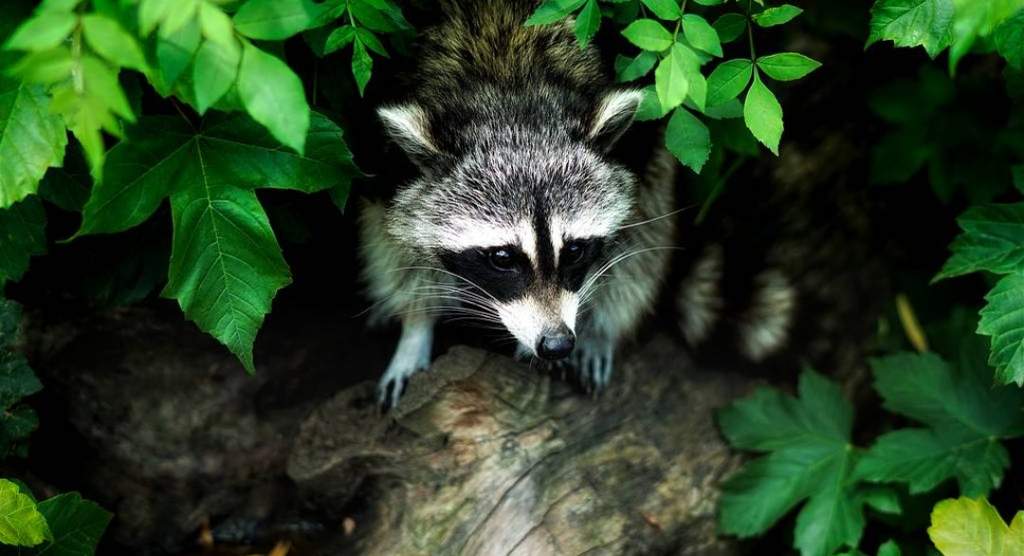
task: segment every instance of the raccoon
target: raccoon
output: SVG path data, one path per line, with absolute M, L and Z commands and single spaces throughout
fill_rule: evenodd
M 615 85 L 595 46 L 579 47 L 570 21 L 541 26 L 523 25 L 538 3 L 530 0 L 447 0 L 440 2 L 441 23 L 423 32 L 405 98 L 377 109 L 385 131 L 415 166 L 416 177 L 400 185 L 390 202 L 367 202 L 361 214 L 363 272 L 378 320 L 399 319 L 402 331 L 396 350 L 377 387 L 382 410 L 396 405 L 410 376 L 430 365 L 434 326 L 443 314 L 476 318 L 507 331 L 517 340 L 519 353 L 573 369 L 585 390 L 600 391 L 611 379 L 617 350 L 662 305 L 678 310 L 678 327 L 691 346 L 710 345 L 724 327 L 736 330 L 732 349 L 757 362 L 778 353 L 788 341 L 797 309 L 797 289 L 780 270 L 750 271 L 742 307 L 725 301 L 723 285 L 730 256 L 715 242 L 688 250 L 681 271 L 673 261 L 681 246 L 676 195 L 678 163 L 665 149 L 657 126 L 646 130 L 639 140 L 641 156 L 621 157 L 619 142 L 632 124 L 642 93 Z M 658 303 L 665 290 L 674 290 L 674 303 Z

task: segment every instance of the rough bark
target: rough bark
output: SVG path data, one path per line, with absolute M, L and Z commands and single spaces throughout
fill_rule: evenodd
M 376 354 L 385 353 L 392 339 L 345 333 L 313 320 L 269 326 L 257 375 L 247 376 L 228 352 L 187 323 L 156 311 L 134 309 L 56 322 L 37 317 L 27 334 L 27 348 L 46 385 L 40 415 L 51 415 L 34 438 L 35 475 L 69 489 L 77 489 L 116 512 L 103 554 L 177 554 L 195 547 L 205 522 L 217 547 L 250 546 L 238 553 L 264 553 L 276 540 L 291 539 L 295 555 L 398 554 L 732 554 L 734 547 L 716 537 L 714 520 L 719 482 L 739 463 L 715 430 L 713 411 L 747 391 L 753 381 L 745 376 L 695 370 L 680 348 L 664 337 L 634 351 L 618 368 L 610 390 L 593 400 L 562 381 L 500 356 L 461 346 L 438 358 L 432 370 L 414 377 L 399 407 L 386 417 L 376 412 L 373 381 L 363 381 L 357 373 L 377 374 Z
M 739 464 L 720 438 L 713 422 L 713 411 L 749 388 L 748 380 L 734 375 L 698 372 L 671 342 L 661 338 L 619 367 L 612 388 L 596 399 L 581 396 L 569 386 L 508 359 L 461 346 L 438 359 L 430 372 L 416 376 L 397 410 L 385 420 L 377 417 L 370 399 L 372 383 L 350 388 L 317 408 L 304 422 L 288 463 L 288 473 L 306 499 L 330 512 L 339 522 L 347 517 L 357 523 L 356 534 L 344 546 L 360 554 L 572 554 L 733 554 L 734 546 L 715 537 L 715 515 L 719 481 Z

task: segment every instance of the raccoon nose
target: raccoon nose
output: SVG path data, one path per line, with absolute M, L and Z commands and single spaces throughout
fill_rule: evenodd
M 540 340 L 537 347 L 537 354 L 542 358 L 548 360 L 558 360 L 566 357 L 573 351 L 575 340 L 574 334 L 564 325 L 556 331 L 549 333 L 545 333 Z

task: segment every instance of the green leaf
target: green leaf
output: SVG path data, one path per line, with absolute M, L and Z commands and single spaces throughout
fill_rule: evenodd
M 699 174 L 702 168 L 709 158 L 711 151 L 710 134 L 707 127 L 696 117 L 683 107 L 677 107 L 670 119 L 665 132 L 665 140 L 667 149 L 683 164 Z
M 53 542 L 39 548 L 39 554 L 49 556 L 92 556 L 95 552 L 100 539 L 113 516 L 94 502 L 82 499 L 78 493 L 73 492 L 59 495 L 38 503 L 38 510 L 44 516 L 53 534 Z
M 885 408 L 925 424 L 929 427 L 900 429 L 882 435 L 864 456 L 857 468 L 856 475 L 870 481 L 907 483 L 912 493 L 926 492 L 947 479 L 956 478 L 962 491 L 971 495 L 983 494 L 999 485 L 1010 457 L 998 439 L 1014 437 L 1024 433 L 1024 417 L 1019 410 L 1024 400 L 1024 392 L 1014 388 L 992 387 L 990 371 L 983 366 L 955 369 L 936 355 L 904 353 L 872 360 L 876 389 L 883 398 Z
M 964 496 L 958 499 L 949 499 L 939 502 L 933 509 L 928 534 L 937 549 L 945 556 L 986 556 L 1024 554 L 1024 511 L 1018 512 L 1008 528 L 995 508 L 984 498 L 972 499 Z
M 672 49 L 667 56 L 662 59 L 655 71 L 655 87 L 662 106 L 662 111 L 666 113 L 682 103 L 689 91 L 689 83 L 687 79 L 687 67 L 688 61 L 687 54 L 683 45 L 677 43 L 672 45 Z
M 640 19 L 633 22 L 622 31 L 622 35 L 626 37 L 631 43 L 645 50 L 660 52 L 665 50 L 674 45 L 673 42 L 672 34 L 661 25 L 658 21 L 650 19 Z
M 635 80 L 649 73 L 650 71 L 658 61 L 658 57 L 655 53 L 647 51 L 643 51 L 632 59 L 623 59 L 627 62 L 617 71 L 619 81 L 626 82 Z
M 668 112 L 663 109 L 657 93 L 655 87 L 653 85 L 645 87 L 642 91 L 643 96 L 637 110 L 635 117 L 638 121 L 648 121 L 662 118 Z
M 355 28 L 354 33 L 356 39 L 370 50 L 384 57 L 389 57 L 389 55 L 380 41 L 374 33 L 364 28 Z
M 748 92 L 744 104 L 744 120 L 754 137 L 777 155 L 783 129 L 783 114 L 782 109 L 775 96 L 763 83 L 755 71 L 752 86 Z
M 999 54 L 1004 57 L 1012 68 L 1024 71 L 1024 11 L 1019 11 L 1012 17 L 1006 20 L 995 29 L 993 36 Z
M 720 41 L 717 33 L 713 27 L 701 16 L 694 14 L 687 14 L 682 17 L 682 26 L 685 38 L 694 47 L 715 56 L 722 56 L 723 54 Z
M 749 59 L 736 59 L 723 62 L 717 66 L 707 79 L 708 86 L 707 103 L 710 106 L 718 105 L 735 98 L 746 88 L 750 81 L 753 73 L 753 65 Z
M 980 312 L 981 318 L 978 328 L 978 333 L 991 337 L 991 351 L 988 361 L 996 370 L 996 380 L 1003 384 L 1014 383 L 1018 386 L 1024 386 L 1024 288 L 1024 274 L 1011 274 L 1002 278 L 986 296 L 987 305 Z
M 28 268 L 29 261 L 32 256 L 44 254 L 46 250 L 45 222 L 45 213 L 38 197 L 33 196 L 25 199 L 9 207 L 0 209 L 0 283 L 6 280 L 15 281 L 20 280 Z
M 22 493 L 16 484 L 6 479 L 0 479 L 0 543 L 16 546 L 29 547 L 35 546 L 53 538 L 45 517 L 41 514 L 32 498 Z
M 365 88 L 369 81 L 372 73 L 373 61 L 363 44 L 357 38 L 353 45 L 353 50 L 351 66 L 353 75 L 355 79 L 361 96 L 365 93 Z
M 242 103 L 251 117 L 266 127 L 277 140 L 302 154 L 310 120 L 310 110 L 305 98 L 303 84 L 296 74 L 281 60 L 246 42 L 243 46 L 243 52 L 238 77 L 238 90 Z
M 726 13 L 721 16 L 712 23 L 712 26 L 718 34 L 721 43 L 728 43 L 733 41 L 740 37 L 746 29 L 747 19 L 744 15 L 737 13 Z
M 202 114 L 221 99 L 235 83 L 238 75 L 241 58 L 241 50 L 237 48 L 226 48 L 219 43 L 206 40 L 202 45 L 196 55 L 193 67 L 193 83 L 195 90 L 195 99 L 197 111 Z
M 355 171 L 340 129 L 323 115 L 313 113 L 307 140 L 307 151 L 303 156 L 284 149 L 266 131 L 244 115 L 210 117 L 200 132 L 192 130 L 179 118 L 147 118 L 130 134 L 128 139 L 112 148 L 104 179 L 94 188 L 84 209 L 82 226 L 76 235 L 119 232 L 145 221 L 166 197 L 202 181 L 205 170 L 206 179 L 248 189 L 266 187 L 312 192 L 348 184 Z
M 355 35 L 355 28 L 350 25 L 346 25 L 333 30 L 328 36 L 325 43 L 324 54 L 326 55 L 341 49 L 353 42 Z
M 291 282 L 290 274 L 266 215 L 254 192 L 240 189 L 211 180 L 204 174 L 200 183 L 172 195 L 171 201 L 174 230 L 172 254 L 164 296 L 177 299 L 186 316 L 229 348 L 240 360 L 248 372 L 254 372 L 252 348 L 258 331 L 277 291 Z
M 891 40 L 896 46 L 905 47 L 923 46 L 932 58 L 949 44 L 955 9 L 953 0 L 877 0 L 871 10 L 870 31 L 866 47 L 882 40 Z
M 856 546 L 863 531 L 864 523 L 862 498 L 848 481 L 857 456 L 850 443 L 853 417 L 853 408 L 842 396 L 838 387 L 816 373 L 808 371 L 800 375 L 799 398 L 793 398 L 773 389 L 760 389 L 751 396 L 726 408 L 719 413 L 719 422 L 723 433 L 732 445 L 739 448 L 770 453 L 746 464 L 724 484 L 720 508 L 720 529 L 725 533 L 746 537 L 763 533 L 803 500 L 808 501 L 797 517 L 794 545 L 806 556 L 829 555 L 842 546 Z
M 957 220 L 962 232 L 954 241 L 950 248 L 953 254 L 933 280 L 939 280 L 979 271 L 986 271 L 1002 274 L 1012 273 L 1024 271 L 1024 202 L 1015 204 L 998 204 L 975 206 L 968 209 Z
M 63 159 L 67 136 L 62 119 L 49 111 L 50 101 L 43 87 L 35 85 L 28 85 L 0 76 L 0 160 L 4 160 L 0 167 L 0 209 L 8 207 L 34 193 L 47 168 L 59 165 Z
M 531 15 L 524 24 L 528 26 L 550 24 L 562 20 L 581 6 L 583 5 L 586 0 L 545 0 Z
M 389 33 L 400 31 L 401 29 L 396 20 L 374 6 L 374 2 L 367 0 L 349 0 L 348 7 L 358 23 L 362 26 L 376 32 Z
M 898 545 L 894 540 L 890 540 L 880 545 L 877 556 L 901 556 L 902 553 Z
M 216 43 L 225 48 L 232 49 L 238 49 L 238 44 L 235 38 L 235 29 L 231 18 L 226 14 L 216 5 L 208 2 L 204 2 L 200 5 L 199 12 L 199 24 L 203 35 L 208 40 Z
M 107 60 L 119 66 L 131 68 L 144 72 L 148 72 L 148 66 L 141 48 L 135 38 L 120 26 L 118 22 L 111 18 L 100 14 L 86 14 L 81 18 L 83 35 L 90 48 Z
M 235 14 L 233 20 L 235 29 L 244 36 L 260 40 L 284 40 L 302 31 L 327 23 L 324 19 L 333 6 L 331 2 L 316 3 L 311 0 L 248 0 Z
M 785 24 L 801 14 L 803 10 L 795 6 L 788 4 L 784 4 L 779 6 L 768 8 L 759 13 L 752 16 L 752 18 L 757 25 L 764 28 Z
M 670 20 L 674 21 L 680 19 L 681 13 L 679 3 L 674 0 L 641 0 L 644 5 L 660 19 Z
M 192 63 L 195 56 L 200 46 L 201 38 L 201 30 L 197 22 L 193 20 L 173 33 L 166 36 L 160 36 L 157 40 L 156 52 L 161 82 L 157 88 L 169 95 L 175 85 Z
M 601 12 L 596 0 L 587 0 L 583 8 L 580 12 L 576 19 L 575 26 L 575 34 L 580 45 L 585 46 L 590 43 L 593 37 L 597 32 L 599 28 L 601 20 Z
M 76 15 L 72 13 L 56 11 L 42 11 L 20 25 L 6 42 L 4 48 L 14 50 L 40 51 L 57 47 L 66 40 L 78 22 Z
M 785 52 L 757 58 L 757 66 L 771 78 L 782 81 L 788 81 L 800 79 L 820 67 L 820 63 L 804 55 L 793 52 Z

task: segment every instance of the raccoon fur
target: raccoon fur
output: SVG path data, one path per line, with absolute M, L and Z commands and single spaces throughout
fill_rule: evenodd
M 385 131 L 416 167 L 416 177 L 399 185 L 391 201 L 366 203 L 360 216 L 364 273 L 377 320 L 399 319 L 402 330 L 398 345 L 377 389 L 382 408 L 395 406 L 410 376 L 430 365 L 435 324 L 442 315 L 471 317 L 504 329 L 517 340 L 519 353 L 571 367 L 586 390 L 601 390 L 611 379 L 617 350 L 660 307 L 674 304 L 681 333 L 692 346 L 708 346 L 724 327 L 737 330 L 734 345 L 750 360 L 763 360 L 783 350 L 795 325 L 798 291 L 785 272 L 768 267 L 748 274 L 750 292 L 741 308 L 723 301 L 723 287 L 730 257 L 724 245 L 712 243 L 688 249 L 682 269 L 673 274 L 673 261 L 682 244 L 677 223 L 677 161 L 665 150 L 659 128 L 651 126 L 625 141 L 640 156 L 621 156 L 618 142 L 630 127 L 642 93 L 615 85 L 595 46 L 579 48 L 570 21 L 540 26 L 523 26 L 538 2 L 527 0 L 448 0 L 440 2 L 441 23 L 422 32 L 404 98 L 377 110 Z M 658 303 L 664 291 L 675 291 L 675 303 Z

